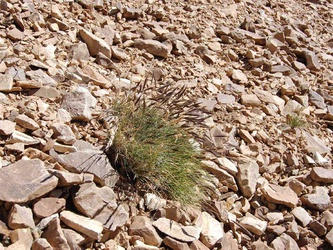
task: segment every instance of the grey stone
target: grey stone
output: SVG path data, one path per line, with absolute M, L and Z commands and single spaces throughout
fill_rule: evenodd
M 37 159 L 33 159 L 31 160 L 21 160 L 17 162 L 6 167 L 0 168 L 0 200 L 8 202 L 19 203 L 23 203 L 34 199 L 42 196 L 52 190 L 57 186 L 58 179 L 47 172 L 45 168 L 44 164 L 41 160 Z

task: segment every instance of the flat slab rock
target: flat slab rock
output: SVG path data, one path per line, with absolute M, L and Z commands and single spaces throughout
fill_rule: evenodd
M 59 179 L 49 173 L 45 168 L 44 164 L 41 160 L 37 159 L 33 159 L 31 160 L 21 160 L 17 162 L 6 167 L 0 168 L 0 200 L 8 202 L 19 203 L 23 203 L 34 199 L 40 197 L 54 189 L 57 185 Z
M 271 202 L 275 204 L 281 204 L 289 207 L 292 208 L 296 207 L 297 203 L 298 203 L 299 199 L 296 193 L 289 187 L 283 187 L 276 185 L 271 184 L 264 186 L 262 189 L 263 196 L 267 199 L 267 201 Z
M 154 222 L 153 225 L 155 227 L 161 232 L 175 239 L 185 242 L 193 242 L 194 240 L 198 240 L 200 235 L 200 229 L 193 226 L 183 226 L 180 224 L 176 222 L 166 218 L 160 218 Z
M 315 181 L 327 183 L 333 183 L 333 170 L 331 169 L 326 169 L 322 167 L 315 167 L 311 170 L 310 175 L 311 179 L 312 179 Z
M 89 173 L 94 175 L 97 181 L 100 185 L 104 186 L 106 185 L 113 188 L 119 177 L 117 172 L 113 168 L 110 163 L 107 157 L 103 152 L 103 151 L 87 149 L 88 150 L 79 150 L 79 151 L 67 154 L 58 154 L 54 151 L 50 151 L 50 154 L 70 172 L 79 173 Z

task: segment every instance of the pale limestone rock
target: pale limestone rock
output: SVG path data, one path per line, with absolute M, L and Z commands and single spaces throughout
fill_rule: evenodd
M 265 231 L 267 226 L 267 222 L 251 216 L 245 216 L 240 219 L 240 224 L 250 231 L 251 232 L 259 236 L 263 234 L 264 234 Z
M 163 241 L 164 245 L 168 246 L 171 249 L 186 250 L 190 250 L 190 249 L 187 243 L 179 241 L 178 241 L 174 239 L 169 236 L 168 236 L 163 239 Z
M 183 226 L 180 224 L 166 218 L 160 218 L 154 222 L 153 223 L 154 228 L 155 227 L 161 232 L 175 239 L 186 242 L 192 242 L 195 240 L 199 239 L 200 231 L 200 229 L 196 227 L 192 226 Z
M 305 195 L 301 197 L 301 202 L 302 200 L 303 205 L 311 209 L 322 211 L 326 210 L 329 206 L 331 203 L 327 188 L 322 186 L 316 186 L 313 192 L 313 193 Z
M 88 236 L 99 241 L 102 237 L 103 225 L 101 222 L 78 215 L 70 211 L 64 210 L 66 211 L 61 212 L 60 217 L 61 221 L 71 228 Z
M 79 87 L 74 91 L 66 94 L 63 98 L 62 102 L 61 107 L 69 112 L 72 118 L 72 120 L 85 121 L 89 121 L 92 117 L 91 118 L 92 113 L 96 106 L 97 102 L 96 98 L 91 95 L 88 89 L 87 89 L 83 87 Z
M 74 173 L 63 171 L 53 170 L 49 170 L 51 173 L 57 177 L 58 177 L 59 181 L 58 186 L 69 186 L 81 184 L 88 182 L 93 182 L 94 177 L 92 174 L 84 173 Z
M 206 212 L 202 212 L 201 214 L 196 221 L 195 225 L 201 228 L 200 239 L 203 244 L 209 248 L 212 248 L 216 243 L 219 240 L 223 237 L 224 233 L 222 224 Z
M 232 79 L 233 79 L 242 83 L 246 83 L 248 82 L 248 78 L 246 76 L 242 71 L 238 70 L 233 70 L 232 73 Z
M 205 165 L 203 167 L 208 171 L 214 175 L 221 183 L 226 185 L 227 187 L 236 192 L 237 190 L 238 192 L 238 187 L 236 181 L 234 177 L 226 171 L 219 167 L 215 162 L 211 161 L 205 161 L 207 160 L 201 162 Z
M 46 198 L 42 198 L 33 205 L 33 210 L 34 214 L 38 217 L 43 218 L 51 216 L 51 215 L 59 212 L 64 209 L 66 204 L 66 200 L 62 198 L 50 197 L 44 197 Z
M 270 245 L 273 249 L 282 249 L 295 250 L 299 250 L 299 248 L 295 240 L 291 237 L 285 233 L 284 232 L 281 236 L 274 239 Z
M 41 236 L 47 240 L 53 248 L 55 250 L 70 250 L 70 248 L 65 237 L 61 227 L 59 218 L 54 218 L 50 221 L 49 222 L 47 227 L 44 231 Z
M 101 185 L 104 186 L 114 187 L 115 184 L 119 178 L 118 174 L 113 168 L 104 152 L 99 150 L 89 149 L 90 144 L 84 145 L 85 150 L 81 149 L 76 143 L 74 145 L 78 151 L 67 154 L 62 155 L 58 154 L 53 151 L 50 151 L 50 155 L 56 159 L 60 163 L 68 170 L 75 173 L 87 173 L 95 175 L 95 181 Z
M 333 245 L 333 229 L 332 229 L 326 234 L 325 239 L 332 247 Z
M 33 145 L 38 144 L 41 142 L 37 139 L 34 139 L 34 138 L 24 133 L 20 132 L 16 130 L 11 134 L 11 135 L 7 143 L 12 143 L 10 144 L 17 143 L 23 143 L 25 145 Z
M 149 53 L 154 54 L 152 55 L 159 56 L 165 58 L 167 58 L 169 55 L 171 51 L 170 48 L 166 45 L 156 40 L 152 40 L 148 39 L 147 40 L 141 39 L 137 39 L 135 40 L 134 41 L 134 46 L 139 49 L 141 50 L 145 50 Z
M 37 159 L 33 159 L 31 160 L 21 160 L 17 162 L 6 167 L 0 169 L 0 200 L 9 202 L 18 203 L 23 203 L 34 199 L 44 195 L 55 188 L 58 182 L 57 178 L 49 174 L 46 170 L 44 164 L 41 160 Z
M 266 200 L 275 204 L 282 204 L 292 208 L 296 207 L 297 203 L 298 203 L 299 199 L 296 193 L 289 187 L 282 187 L 277 185 L 271 184 L 267 185 L 265 185 L 262 189 L 263 195 L 266 199 Z
M 0 77 L 0 91 L 10 91 L 13 87 L 13 77 L 11 75 L 7 74 L 1 74 Z
M 37 239 L 33 242 L 33 243 L 31 247 L 31 250 L 53 250 L 53 248 L 48 241 L 44 238 L 39 238 Z
M 23 228 L 19 229 L 16 229 L 12 231 L 11 230 L 10 237 L 12 243 L 15 243 L 6 249 L 11 250 L 19 250 L 23 249 L 26 250 L 30 249 L 31 246 L 33 242 L 33 237 L 31 233 L 31 229 L 27 228 Z M 22 246 L 23 244 L 23 248 Z
M 115 210 L 117 208 L 117 204 L 115 199 L 116 197 L 112 189 L 106 186 L 100 188 L 95 185 L 95 183 L 88 183 L 84 184 L 81 184 L 78 189 L 73 198 L 74 204 L 78 211 L 91 218 L 95 217 L 106 205 L 112 205 L 108 207 L 114 209 L 110 211 L 111 215 Z
M 233 175 L 234 177 L 237 174 L 238 170 L 237 165 L 225 157 L 219 157 L 221 158 L 217 158 L 218 162 L 221 164 L 220 167 L 225 170 L 229 173 Z
M 79 42 L 81 43 L 73 44 L 71 47 L 70 56 L 71 54 L 72 58 L 78 61 L 81 60 L 89 60 L 90 56 L 90 54 L 87 46 L 86 43 L 85 43 Z
M 14 204 L 9 214 L 8 223 L 9 227 L 13 229 L 24 228 L 34 228 L 35 226 L 34 220 L 33 219 L 33 215 L 31 210 L 29 207 L 21 206 L 17 204 Z
M 147 209 L 151 211 L 160 209 L 165 207 L 166 205 L 166 200 L 161 198 L 156 195 L 152 193 L 146 193 L 144 196 L 145 205 Z
M 15 125 L 17 125 L 13 122 L 8 120 L 1 120 L 0 123 L 0 135 L 11 135 L 15 130 Z
M 242 94 L 241 99 L 241 103 L 246 106 L 256 107 L 261 105 L 261 102 L 255 94 Z
M 90 32 L 82 28 L 79 32 L 80 35 L 83 40 L 87 45 L 91 56 L 95 56 L 100 52 L 106 56 L 106 57 L 111 58 L 111 49 L 109 45 L 102 39 L 96 36 Z
M 239 188 L 244 196 L 249 199 L 254 193 L 256 189 L 256 187 L 257 181 L 260 175 L 259 172 L 259 165 L 255 162 L 249 162 L 247 163 L 242 163 L 238 165 L 238 169 L 237 178 Z
M 156 246 L 160 246 L 162 242 L 162 240 L 159 235 L 158 235 L 149 218 L 144 216 L 135 216 L 131 219 L 131 223 L 129 229 L 129 235 L 137 235 L 141 236 L 144 240 L 145 244 Z
M 67 145 L 72 145 L 75 143 L 76 139 L 76 137 L 72 130 L 68 125 L 59 123 L 55 123 L 51 127 L 54 133 L 53 136 L 61 143 L 63 143 Z
M 315 167 L 311 169 L 310 175 L 311 179 L 318 182 L 329 183 L 327 184 L 333 183 L 333 170 L 331 169 L 326 169 L 322 167 Z
M 39 128 L 40 128 L 39 124 L 29 117 L 23 114 L 19 114 L 15 119 L 15 122 L 19 125 L 27 129 L 33 130 L 33 131 L 38 129 Z
M 313 220 L 311 216 L 308 213 L 303 207 L 295 207 L 291 212 L 295 217 L 301 224 L 304 228 L 305 227 Z
M 67 145 L 61 144 L 57 142 L 56 141 L 53 145 L 53 148 L 56 152 L 61 153 L 69 153 L 76 152 L 77 150 L 77 148 L 71 145 Z

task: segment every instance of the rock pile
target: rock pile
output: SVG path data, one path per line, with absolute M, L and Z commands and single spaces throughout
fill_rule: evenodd
M 169 249 L 321 249 L 333 247 L 333 172 L 332 168 L 333 80 L 333 11 L 333 2 L 326 0 L 313 1 L 241 0 L 146 1 L 58 0 L 46 1 L 34 0 L 2 0 L 0 7 L 0 139 L 0 249 Z M 214 148 L 205 154 L 204 166 L 213 176 L 214 193 L 203 210 L 181 206 L 177 202 L 168 201 L 149 193 L 139 196 L 125 183 L 119 187 L 119 176 L 110 164 L 102 149 L 108 137 L 108 128 L 101 118 L 116 96 L 147 79 L 153 79 L 154 84 L 165 82 L 173 86 L 186 87 L 211 114 L 204 122 L 208 126 L 202 148 Z

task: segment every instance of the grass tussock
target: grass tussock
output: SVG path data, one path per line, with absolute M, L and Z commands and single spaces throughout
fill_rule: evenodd
M 286 117 L 286 121 L 289 126 L 293 129 L 293 128 L 304 127 L 306 126 L 306 122 L 302 119 L 300 115 L 296 114 L 288 114 Z
M 136 188 L 146 191 L 151 191 L 163 197 L 178 201 L 184 204 L 198 205 L 204 197 L 204 185 L 207 175 L 203 169 L 200 160 L 200 153 L 193 145 L 190 141 L 190 137 L 186 131 L 179 126 L 175 120 L 169 118 L 166 111 L 153 106 L 147 107 L 144 102 L 136 103 L 132 98 L 125 98 L 116 102 L 113 107 L 113 115 L 118 118 L 118 128 L 112 143 L 106 151 L 111 160 L 120 173 L 134 183 Z

